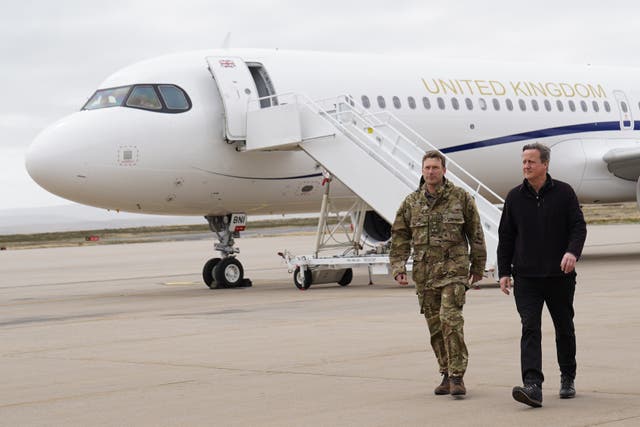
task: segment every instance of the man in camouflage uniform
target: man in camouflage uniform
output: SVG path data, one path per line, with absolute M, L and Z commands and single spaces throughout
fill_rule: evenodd
M 465 302 L 465 294 L 469 286 L 482 278 L 486 261 L 486 250 L 479 215 L 473 199 L 465 190 L 455 186 L 445 178 L 446 164 L 444 156 L 436 151 L 429 151 L 423 156 L 422 171 L 424 182 L 417 191 L 409 195 L 400 206 L 392 228 L 392 239 L 390 255 L 393 276 L 400 285 L 408 285 L 405 264 L 413 248 L 413 276 L 421 312 L 425 316 L 431 336 L 431 345 L 438 361 L 442 382 L 434 391 L 437 395 L 451 394 L 455 396 L 466 395 L 463 379 L 468 361 L 468 352 L 464 341 L 462 308 Z

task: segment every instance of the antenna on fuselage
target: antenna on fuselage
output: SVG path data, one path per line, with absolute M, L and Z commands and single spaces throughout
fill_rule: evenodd
M 229 49 L 230 47 L 231 36 L 231 32 L 228 32 L 222 43 L 221 49 Z

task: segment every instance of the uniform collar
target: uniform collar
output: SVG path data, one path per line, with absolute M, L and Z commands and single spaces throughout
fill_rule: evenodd
M 449 190 L 452 184 L 450 182 L 446 177 L 443 177 L 443 181 L 442 185 L 438 186 L 435 193 L 433 195 L 427 191 L 427 186 L 424 182 L 421 187 L 421 193 L 425 195 L 425 197 L 433 199 L 438 199 Z

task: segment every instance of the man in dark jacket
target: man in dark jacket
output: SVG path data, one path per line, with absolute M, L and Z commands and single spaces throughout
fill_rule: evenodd
M 541 316 L 544 302 L 550 312 L 555 329 L 557 357 L 561 373 L 560 398 L 571 398 L 575 396 L 574 380 L 576 373 L 576 345 L 573 319 L 574 315 L 573 303 L 576 280 L 575 265 L 581 254 L 586 236 L 586 225 L 575 192 L 568 184 L 551 178 L 548 173 L 550 149 L 544 145 L 536 143 L 524 145 L 522 155 L 523 183 L 510 191 L 505 201 L 499 228 L 498 263 L 501 291 L 508 295 L 511 288 L 511 276 L 513 276 L 515 302 L 522 322 L 521 351 L 521 366 L 523 387 L 514 387 L 512 394 L 515 400 L 534 407 L 542 406 L 542 385 L 543 381 L 541 339 Z

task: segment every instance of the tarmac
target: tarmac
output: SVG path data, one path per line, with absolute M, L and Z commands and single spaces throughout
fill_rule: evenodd
M 297 254 L 309 254 L 315 237 L 298 235 L 238 239 L 245 275 L 253 280 L 252 288 L 211 290 L 203 286 L 200 271 L 205 261 L 213 255 L 213 240 L 0 251 L 0 426 L 249 426 L 640 426 L 640 224 L 627 225 L 590 226 L 583 258 L 578 263 L 578 284 L 575 301 L 578 354 L 577 398 L 564 400 L 558 398 L 559 379 L 552 324 L 546 309 L 543 317 L 544 407 L 534 410 L 511 399 L 511 388 L 520 383 L 519 356 L 520 323 L 512 296 L 506 296 L 489 280 L 467 294 L 465 333 L 471 359 L 465 381 L 469 393 L 462 399 L 432 394 L 439 381 L 436 362 L 427 341 L 426 324 L 419 312 L 414 288 L 398 287 L 390 277 L 376 276 L 372 286 L 364 269 L 357 271 L 351 286 L 317 285 L 304 292 L 294 287 L 291 275 L 276 253 L 286 248 Z

